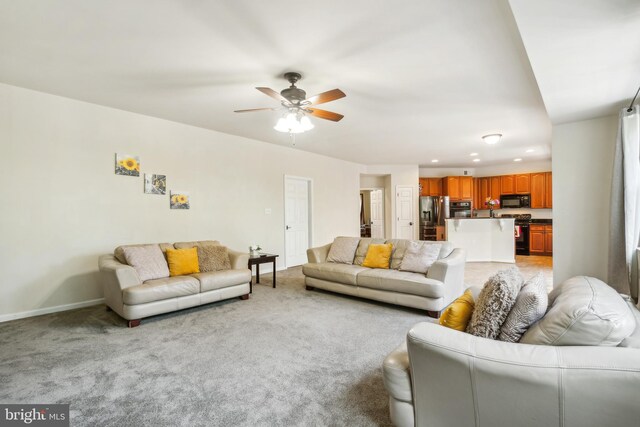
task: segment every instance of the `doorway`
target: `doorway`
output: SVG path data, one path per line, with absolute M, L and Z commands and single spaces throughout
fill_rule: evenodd
M 400 186 L 396 186 L 396 228 L 398 238 L 411 240 L 415 238 L 414 234 L 415 226 L 414 228 L 415 218 L 414 220 L 415 204 L 414 191 L 412 186 Z
M 361 206 L 360 215 L 361 237 L 385 238 L 385 224 L 384 207 L 385 201 L 383 188 L 360 189 Z
M 284 177 L 285 249 L 285 267 L 287 268 L 303 264 L 307 262 L 306 252 L 312 242 L 311 236 L 312 224 L 311 208 L 312 194 L 312 179 L 303 177 L 286 176 Z

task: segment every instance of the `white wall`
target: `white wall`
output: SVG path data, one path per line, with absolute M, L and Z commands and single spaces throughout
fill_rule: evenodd
M 540 172 L 550 171 L 552 167 L 552 160 L 540 160 L 542 161 L 518 162 L 510 162 L 506 164 L 480 167 L 458 168 L 419 168 L 419 177 L 434 177 L 457 176 L 463 176 L 466 170 L 467 175 L 475 177 L 482 177 L 504 175 L 523 173 Z
M 109 253 L 120 244 L 217 239 L 234 249 L 245 251 L 249 244 L 260 244 L 264 250 L 280 254 L 279 265 L 283 265 L 284 256 L 283 181 L 285 174 L 313 178 L 313 246 L 328 243 L 337 235 L 359 235 L 359 195 L 361 165 L 261 142 L 10 86 L 0 84 L 0 137 L 3 165 L 0 169 L 1 195 L 3 200 L 0 249 L 0 319 L 16 317 L 23 312 L 102 298 L 97 275 L 97 259 L 100 254 Z M 143 178 L 114 175 L 114 156 L 116 152 L 140 155 L 142 172 L 167 174 L 168 189 L 190 191 L 191 210 L 170 210 L 168 196 L 143 194 Z M 271 215 L 265 214 L 265 208 L 271 208 Z
M 609 206 L 613 159 L 617 129 L 617 117 L 609 116 L 596 119 L 563 124 L 554 126 L 552 141 L 554 228 L 554 285 L 559 284 L 566 279 L 575 275 L 588 275 L 606 281 L 607 275 L 609 227 Z

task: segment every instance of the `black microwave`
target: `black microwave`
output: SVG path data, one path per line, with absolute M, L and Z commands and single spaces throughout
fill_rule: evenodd
M 500 209 L 511 208 L 530 208 L 530 195 L 528 194 L 524 195 L 501 195 L 500 200 Z

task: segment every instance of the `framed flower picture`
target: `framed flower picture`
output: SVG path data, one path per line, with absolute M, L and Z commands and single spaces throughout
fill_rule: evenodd
M 115 159 L 115 174 L 119 175 L 132 176 L 136 176 L 136 177 L 140 175 L 140 161 L 138 156 L 136 156 L 125 154 L 116 154 Z

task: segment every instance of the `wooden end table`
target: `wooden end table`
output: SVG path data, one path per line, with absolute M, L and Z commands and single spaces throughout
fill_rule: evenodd
M 276 258 L 280 255 L 264 253 L 259 255 L 250 255 L 248 262 L 248 267 L 251 271 L 254 264 L 256 267 L 256 284 L 260 284 L 260 264 L 272 262 L 273 264 L 273 288 L 276 288 Z M 252 293 L 253 279 L 250 283 L 250 293 Z

